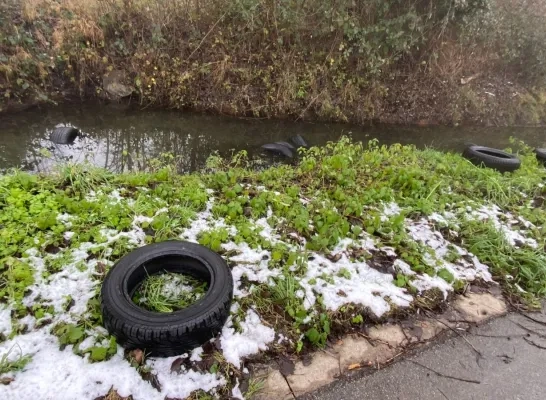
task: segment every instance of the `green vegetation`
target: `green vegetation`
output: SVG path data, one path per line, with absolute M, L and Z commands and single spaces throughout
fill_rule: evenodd
M 101 282 L 118 259 L 136 247 L 163 240 L 181 238 L 199 242 L 223 255 L 235 279 L 235 304 L 227 328 L 244 335 L 252 315 L 258 317 L 263 329 L 274 329 L 275 339 L 268 344 L 269 353 L 297 354 L 325 346 L 334 334 L 358 331 L 371 324 L 422 308 L 433 309 L 469 284 L 487 285 L 488 271 L 511 300 L 533 308 L 546 292 L 546 208 L 546 170 L 526 145 L 513 141 L 511 150 L 523 160 L 520 170 L 505 174 L 475 166 L 457 154 L 399 145 L 381 146 L 374 140 L 365 145 L 343 138 L 322 148 L 302 149 L 298 163 L 257 170 L 243 151 L 227 161 L 213 156 L 204 171 L 181 177 L 168 164 L 158 163 L 151 170 L 117 175 L 85 165 L 63 166 L 50 175 L 32 175 L 13 170 L 0 178 L 0 300 L 10 311 L 3 313 L 11 319 L 11 331 L 0 337 L 0 344 L 30 330 L 57 335 L 59 347 L 98 364 L 120 353 L 115 340 L 102 326 L 99 295 Z M 188 306 L 205 293 L 207 284 L 176 273 L 149 276 L 133 300 L 152 311 L 169 312 Z M 243 376 L 214 346 L 193 367 L 223 376 L 230 385 Z M 126 354 L 128 361 L 144 375 L 153 373 L 153 365 L 142 362 L 146 354 Z M 0 366 L 12 370 L 23 368 L 29 357 L 13 362 L 4 353 Z M 250 384 L 249 391 L 259 391 L 259 381 Z M 194 398 L 207 398 L 205 392 L 194 392 Z
M 60 101 L 68 94 L 85 97 L 109 97 L 109 86 L 134 96 L 143 107 L 152 106 L 216 111 L 225 114 L 276 117 L 289 116 L 360 122 L 379 119 L 386 122 L 452 123 L 467 122 L 492 123 L 539 123 L 546 118 L 545 74 L 546 8 L 541 0 L 419 0 L 411 2 L 396 0 L 340 0 L 333 3 L 327 0 L 267 2 L 259 0 L 175 0 L 159 4 L 149 0 L 5 0 L 0 7 L 0 107 L 4 110 L 18 105 Z
M 83 165 L 66 167 L 49 176 L 33 176 L 16 170 L 0 178 L 0 300 L 12 308 L 13 336 L 26 330 L 20 319 L 31 313 L 40 328 L 58 335 L 60 346 L 73 346 L 73 352 L 99 362 L 116 354 L 116 341 L 102 329 L 98 291 L 101 281 L 115 261 L 135 247 L 165 239 L 190 238 L 224 255 L 236 278 L 236 299 L 239 306 L 232 316 L 234 328 L 241 331 L 248 311 L 254 310 L 266 324 L 289 340 L 272 346 L 273 351 L 301 352 L 312 346 L 324 346 L 332 332 L 350 331 L 398 312 L 402 306 L 397 296 L 407 296 L 416 308 L 422 303 L 418 288 L 423 276 L 441 280 L 458 292 L 468 279 L 457 271 L 477 268 L 465 250 L 473 252 L 514 300 L 533 306 L 546 292 L 545 222 L 546 170 L 536 160 L 530 148 L 514 141 L 512 151 L 517 151 L 523 165 L 517 172 L 504 174 L 475 166 L 458 155 L 400 145 L 380 146 L 373 140 L 366 147 L 344 139 L 326 146 L 302 151 L 298 165 L 283 165 L 257 171 L 242 152 L 232 160 L 210 159 L 206 171 L 181 177 L 165 164 L 146 172 L 115 175 Z M 149 276 L 135 297 L 135 302 L 157 312 L 172 312 L 198 299 L 206 290 L 206 284 L 175 274 Z M 38 295 L 30 308 L 22 302 L 34 293 L 31 288 L 58 284 L 65 295 L 62 301 Z M 81 290 L 68 290 L 55 280 L 60 276 L 76 276 L 80 285 L 88 285 L 90 296 L 81 299 Z M 370 281 L 357 267 L 365 262 L 371 272 L 383 274 L 374 289 L 352 289 L 351 284 L 367 285 Z M 373 301 L 365 306 L 349 299 L 361 290 L 373 291 Z M 445 299 L 436 287 L 427 290 L 427 307 L 433 307 Z M 193 287 L 193 291 L 168 291 L 169 285 L 180 289 L 184 284 Z M 430 234 L 435 234 L 436 247 L 430 245 Z M 87 312 L 73 312 L 83 306 Z M 404 269 L 394 261 L 404 262 Z
M 135 303 L 151 311 L 169 313 L 180 310 L 187 307 L 203 297 L 207 289 L 207 283 L 186 275 L 166 272 L 148 277 L 136 292 L 133 298 Z
M 12 360 L 10 356 L 14 349 L 12 347 L 9 351 L 0 356 L 0 375 L 10 372 L 16 372 L 22 370 L 30 362 L 32 358 L 28 355 L 24 355 L 20 354 L 15 360 Z

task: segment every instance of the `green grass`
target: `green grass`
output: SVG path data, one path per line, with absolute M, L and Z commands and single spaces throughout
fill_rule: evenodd
M 172 273 L 165 272 L 165 273 L 153 275 L 146 278 L 133 297 L 133 301 L 137 304 L 151 311 L 165 313 L 169 313 L 180 310 L 189 306 L 204 296 L 207 290 L 208 284 L 190 276 L 182 274 Z
M 546 197 L 546 169 L 537 162 L 531 150 L 522 143 L 513 142 L 513 150 L 522 159 L 522 167 L 514 173 L 501 174 L 493 170 L 476 167 L 457 154 L 399 145 L 381 146 L 374 140 L 366 145 L 344 138 L 327 146 L 302 151 L 299 164 L 256 169 L 242 152 L 230 160 L 212 159 L 205 171 L 186 176 L 176 175 L 171 167 L 162 163 L 154 171 L 114 174 L 84 165 L 63 167 L 52 175 L 37 176 L 15 171 L 0 177 L 0 300 L 15 309 L 14 322 L 30 313 L 39 317 L 56 314 L 42 298 L 30 310 L 22 304 L 23 297 L 35 280 L 34 268 L 25 257 L 25 252 L 32 248 L 45 262 L 44 278 L 49 279 L 73 262 L 71 252 L 88 242 L 96 246 L 89 250 L 90 259 L 101 260 L 93 274 L 98 286 L 113 264 L 137 245 L 125 236 L 108 244 L 108 229 L 122 235 L 135 230 L 134 216 L 147 217 L 137 226 L 147 243 L 179 238 L 210 201 L 212 220 L 197 236 L 198 241 L 229 259 L 237 253 L 223 249 L 226 243 L 247 244 L 250 249 L 268 252 L 263 268 L 276 269 L 280 274 L 263 283 L 243 278 L 240 288 L 249 294 L 239 300 L 240 309 L 234 316 L 235 326 L 251 307 L 273 327 L 291 339 L 298 351 L 309 345 L 322 346 L 330 330 L 348 330 L 354 315 L 339 315 L 326 310 L 319 295 L 315 305 L 306 311 L 304 300 L 296 295 L 308 270 L 308 256 L 315 254 L 330 258 L 341 239 L 359 240 L 367 233 L 381 246 L 391 246 L 413 271 L 452 281 L 453 277 L 447 270 L 428 265 L 424 262 L 431 249 L 411 239 L 406 223 L 448 211 L 456 217 L 442 233 L 447 239 L 474 253 L 491 271 L 506 293 L 528 304 L 536 304 L 536 300 L 546 294 L 546 259 L 543 250 L 546 239 L 546 211 L 544 207 L 532 207 L 531 200 Z M 466 210 L 494 204 L 515 217 L 522 217 L 534 224 L 535 228 L 524 229 L 526 235 L 538 241 L 538 248 L 511 246 L 492 225 L 470 221 Z M 171 312 L 188 306 L 206 292 L 206 284 L 186 278 L 193 291 L 173 298 L 165 294 L 165 279 L 172 274 L 150 276 L 135 297 L 135 303 L 155 312 Z M 102 325 L 97 297 L 88 304 L 88 315 L 77 320 L 76 325 L 59 329 L 57 334 L 65 344 L 76 345 L 87 338 L 87 331 Z M 394 276 L 396 285 L 416 294 L 411 285 L 415 277 L 397 272 Z M 402 215 L 382 218 L 383 203 L 396 202 L 403 210 Z M 316 277 L 328 283 L 340 277 L 352 279 L 351 271 L 341 270 L 335 275 L 322 274 Z M 372 255 L 355 247 L 348 256 L 354 261 L 371 261 Z M 276 230 L 277 238 L 263 236 L 264 228 L 256 222 L 262 217 Z M 72 216 L 69 227 L 57 217 L 65 213 Z M 452 248 L 445 258 L 454 263 L 459 256 Z M 357 307 L 351 309 L 368 321 L 371 315 Z M 111 344 L 96 344 L 109 354 Z M 120 192 L 121 200 L 112 201 L 111 193 Z M 74 233 L 68 241 L 63 237 L 67 230 Z M 87 264 L 83 261 L 77 268 L 85 269 Z M 218 226 L 213 223 L 221 219 L 225 222 Z M 290 244 L 299 246 L 296 252 Z
M 0 376 L 6 373 L 20 371 L 31 361 L 32 357 L 29 355 L 18 354 L 20 355 L 14 360 L 10 360 L 10 354 L 15 350 L 13 346 L 11 349 L 0 357 Z

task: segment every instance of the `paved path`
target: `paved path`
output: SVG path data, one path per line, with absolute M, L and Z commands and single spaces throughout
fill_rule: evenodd
M 544 325 L 531 321 L 520 314 L 510 314 L 475 329 L 464 337 L 482 354 L 481 358 L 462 337 L 455 337 L 434 345 L 422 352 L 373 374 L 350 382 L 341 381 L 306 398 L 318 400 L 351 400 L 355 399 L 394 400 L 462 400 L 505 399 L 546 400 L 546 314 L 529 314 L 534 318 L 545 321 Z M 445 376 L 454 377 L 476 382 L 466 382 Z M 538 333 L 531 333 L 522 327 Z M 440 377 L 436 372 L 445 375 Z

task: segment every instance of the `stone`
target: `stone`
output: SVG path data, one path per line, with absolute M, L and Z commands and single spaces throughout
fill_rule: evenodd
M 359 364 L 362 366 L 372 366 L 385 363 L 396 354 L 398 350 L 387 345 L 378 343 L 374 345 L 364 338 L 360 337 L 354 337 L 348 336 L 340 343 L 335 345 L 334 349 L 339 356 L 339 365 L 342 372 L 347 371 L 350 365 Z
M 393 347 L 397 347 L 401 346 L 405 344 L 406 340 L 404 333 L 399 325 L 382 325 L 378 327 L 372 327 L 369 332 L 369 336 L 371 340 L 375 340 L 380 342 L 387 343 Z
M 120 70 L 114 70 L 109 73 L 103 76 L 103 89 L 108 95 L 114 99 L 118 99 L 129 96 L 133 93 L 134 89 L 133 87 L 125 84 L 126 76 L 124 72 Z
M 448 329 L 445 325 L 440 322 L 433 319 L 426 319 L 420 320 L 413 321 L 405 327 L 403 328 L 406 336 L 411 343 L 425 342 L 433 338 L 445 329 Z
M 278 370 L 271 368 L 267 368 L 252 375 L 255 378 L 264 380 L 264 387 L 252 398 L 256 400 L 284 400 L 293 399 L 293 396 L 289 387 L 285 379 Z
M 478 323 L 496 316 L 504 315 L 507 311 L 506 304 L 501 300 L 487 293 L 470 293 L 468 294 L 457 298 L 454 303 L 454 308 L 461 313 L 466 321 Z
M 336 377 L 340 372 L 338 359 L 330 355 L 320 352 L 314 356 L 310 364 L 306 366 L 301 362 L 296 363 L 294 374 L 287 377 L 290 387 L 296 396 L 315 390 L 334 381 Z

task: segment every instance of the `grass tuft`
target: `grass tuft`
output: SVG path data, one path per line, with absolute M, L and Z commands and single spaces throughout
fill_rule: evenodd
M 164 272 L 166 273 L 149 276 L 142 284 L 133 297 L 133 301 L 137 304 L 151 311 L 165 313 L 169 313 L 180 310 L 189 306 L 204 296 L 207 290 L 208 284 L 190 276 L 181 274 Z
M 31 361 L 32 357 L 29 355 L 23 355 L 21 351 L 19 351 L 19 355 L 16 359 L 12 360 L 10 354 L 14 351 L 14 347 L 12 347 L 4 354 L 0 358 L 0 376 L 7 373 L 11 372 L 15 372 L 23 370 L 26 365 Z

